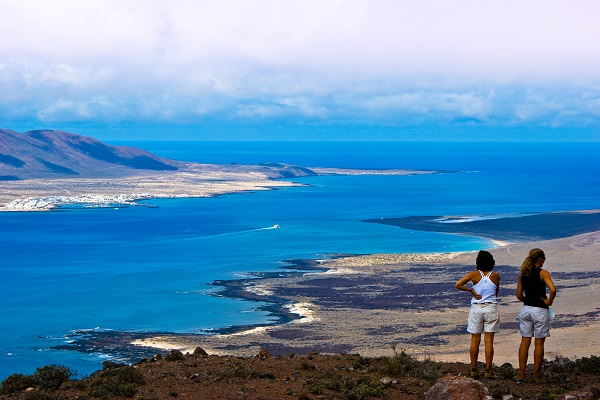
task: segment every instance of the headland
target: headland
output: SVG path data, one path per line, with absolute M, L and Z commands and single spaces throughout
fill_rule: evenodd
M 320 175 L 355 175 L 357 170 L 331 169 L 308 169 L 285 164 L 251 165 L 217 165 L 188 163 L 176 171 L 155 171 L 139 170 L 133 175 L 105 178 L 75 178 L 71 177 L 15 180 L 6 180 L 0 182 L 0 211 L 48 211 L 64 205 L 84 207 L 101 207 L 123 205 L 136 206 L 140 200 L 149 200 L 159 198 L 176 198 L 209 197 L 244 192 L 268 190 L 303 185 L 293 181 L 293 178 Z M 432 174 L 438 171 L 419 171 L 399 170 L 365 170 L 364 173 L 395 175 Z

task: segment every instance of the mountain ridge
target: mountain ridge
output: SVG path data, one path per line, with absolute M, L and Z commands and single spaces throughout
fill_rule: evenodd
M 304 167 L 283 163 L 264 163 L 251 165 L 237 164 L 222 165 L 180 161 L 161 157 L 140 148 L 124 146 L 113 146 L 102 142 L 94 138 L 58 130 L 34 130 L 21 133 L 7 129 L 0 129 L 0 181 L 12 181 L 42 179 L 121 178 L 145 175 L 153 175 L 171 172 L 188 172 L 197 173 L 218 172 L 244 174 L 259 174 L 265 179 L 280 179 L 318 175 L 315 171 Z
M 21 133 L 6 129 L 0 129 L 0 180 L 20 180 L 46 178 L 79 177 L 83 178 L 102 177 L 119 177 L 139 174 L 143 171 L 176 171 L 184 167 L 187 163 L 160 157 L 141 149 L 123 146 L 112 146 L 91 137 L 79 135 L 58 130 L 34 130 Z

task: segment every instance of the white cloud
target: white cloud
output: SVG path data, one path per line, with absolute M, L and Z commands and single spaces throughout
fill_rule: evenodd
M 364 0 L 223 0 L 217 1 L 155 0 L 0 0 L 0 111 L 8 118 L 36 117 L 43 121 L 82 120 L 133 121 L 192 121 L 208 117 L 231 118 L 289 118 L 390 121 L 450 121 L 468 119 L 485 122 L 565 124 L 590 126 L 599 123 L 600 73 L 599 25 L 600 3 L 594 0 L 546 0 L 487 2 L 476 0 L 440 1 Z
M 420 114 L 442 115 L 445 119 L 449 116 L 461 118 L 470 118 L 483 120 L 487 119 L 493 107 L 491 100 L 484 95 L 472 92 L 461 93 L 451 92 L 430 92 L 420 91 L 416 92 L 396 94 L 368 99 L 363 104 L 364 108 L 374 113 L 381 113 L 385 114 L 394 113 L 398 113 L 403 115 Z
M 564 77 L 576 72 L 597 76 L 600 57 L 595 38 L 600 37 L 600 28 L 595 19 L 600 13 L 600 4 L 593 0 L 581 0 L 575 3 L 564 0 L 549 0 L 488 2 L 465 0 L 451 2 L 380 0 L 376 1 L 292 0 L 224 0 L 220 1 L 152 0 L 127 1 L 109 0 L 58 0 L 51 2 L 40 0 L 4 0 L 0 3 L 1 25 L 0 55 L 4 58 L 34 58 L 86 64 L 109 63 L 124 67 L 152 67 L 174 74 L 182 67 L 220 66 L 241 63 L 253 68 L 262 66 L 277 69 L 341 70 L 359 74 L 394 73 L 418 75 L 424 72 L 465 76 L 475 74 L 489 79 L 498 74 L 514 78 L 543 74 L 553 77 Z

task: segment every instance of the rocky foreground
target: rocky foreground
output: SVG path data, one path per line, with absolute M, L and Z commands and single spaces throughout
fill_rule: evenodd
M 208 355 L 199 347 L 191 355 L 176 351 L 142 360 L 131 366 L 105 362 L 104 369 L 76 382 L 69 379 L 70 370 L 57 366 L 40 368 L 37 373 L 30 376 L 13 375 L 0 384 L 0 399 L 79 399 L 104 398 L 167 399 L 172 398 L 195 399 L 360 399 L 378 398 L 397 399 L 504 399 L 599 399 L 600 357 L 594 357 L 575 360 L 561 359 L 546 364 L 544 383 L 535 383 L 529 380 L 518 382 L 513 379 L 514 368 L 508 364 L 496 368 L 496 377 L 476 380 L 469 377 L 469 366 L 461 363 L 440 363 L 430 359 L 417 360 L 404 352 L 390 349 L 390 357 L 367 358 L 354 354 L 329 355 L 319 354 L 296 355 L 292 353 L 279 357 L 272 357 L 265 349 L 254 357 L 241 357 Z

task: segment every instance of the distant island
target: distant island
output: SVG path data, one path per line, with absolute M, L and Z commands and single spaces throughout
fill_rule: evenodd
M 267 163 L 252 165 L 235 164 L 221 165 L 186 162 L 163 158 L 138 148 L 109 145 L 93 138 L 56 130 L 37 130 L 20 133 L 6 129 L 0 129 L 0 211 L 36 211 L 51 210 L 64 205 L 87 207 L 102 207 L 124 205 L 137 205 L 137 201 L 155 198 L 186 197 L 206 197 L 229 193 L 243 192 L 299 185 L 286 179 L 310 176 L 336 174 L 356 175 L 361 174 L 431 174 L 439 171 L 393 170 L 364 170 L 329 168 L 308 168 L 281 163 Z

